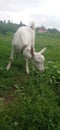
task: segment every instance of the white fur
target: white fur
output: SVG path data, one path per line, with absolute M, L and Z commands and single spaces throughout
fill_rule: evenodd
M 32 58 L 34 62 L 33 62 L 35 67 L 40 71 L 44 70 L 44 55 L 43 57 L 42 52 L 43 54 L 46 49 L 45 48 L 43 49 L 39 52 L 35 52 L 35 48 L 34 50 L 35 46 L 35 27 L 34 23 L 30 25 L 32 26 L 30 27 L 28 27 L 24 26 L 19 28 L 15 34 L 12 41 L 12 49 L 10 58 L 9 62 L 7 66 L 7 70 L 9 70 L 11 66 L 12 60 L 13 62 L 14 52 L 17 56 L 20 52 L 22 52 L 25 58 L 26 62 L 26 70 L 27 74 L 29 74 L 28 59 L 31 59 Z M 31 48 L 33 48 L 33 55 L 31 52 Z

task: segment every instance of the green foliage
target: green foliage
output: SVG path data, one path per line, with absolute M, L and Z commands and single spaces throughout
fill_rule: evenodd
M 37 34 L 36 37 L 36 49 L 37 51 L 46 46 L 47 48 L 47 50 L 45 54 L 46 59 L 45 68 L 45 72 L 43 73 L 38 72 L 37 70 L 33 71 L 32 72 L 32 67 L 30 63 L 30 69 L 31 71 L 29 76 L 26 75 L 24 66 L 25 62 L 23 57 L 21 54 L 18 58 L 18 59 L 15 58 L 11 68 L 7 73 L 6 69 L 6 65 L 7 65 L 10 54 L 11 48 L 11 42 L 13 35 L 14 34 L 10 33 L 7 35 L 0 35 L 0 130 L 60 130 L 60 54 L 60 33 L 54 34 L 47 34 L 49 33 L 43 34 Z
M 59 88 L 60 84 L 60 68 L 57 67 L 54 62 L 50 61 L 49 61 L 46 67 L 47 71 L 49 72 L 50 78 L 50 83 L 52 87 L 55 86 L 53 87 L 57 87 L 57 90 Z
M 24 26 L 26 25 L 22 23 L 22 22 L 21 20 L 20 24 L 18 24 L 10 22 L 10 20 L 8 20 L 7 24 L 6 21 L 2 22 L 4 21 L 0 21 L 0 34 L 7 34 L 9 32 L 16 32 L 16 30 L 20 27 L 24 25 Z

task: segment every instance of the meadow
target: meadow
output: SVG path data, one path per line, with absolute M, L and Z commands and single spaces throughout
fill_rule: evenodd
M 7 72 L 6 68 L 9 58 L 11 50 L 11 43 L 13 36 L 14 35 L 9 33 L 5 35 L 1 34 L 0 37 L 0 130 L 60 130 L 60 33 L 44 33 L 40 34 L 36 33 L 35 47 L 37 52 L 38 51 L 40 50 L 44 47 L 47 47 L 47 49 L 44 55 L 45 57 L 45 71 L 42 73 L 38 72 L 38 70 L 33 71 L 31 61 L 28 61 L 31 63 L 29 64 L 30 70 L 30 75 L 28 76 L 25 71 L 25 62 L 24 58 L 21 53 L 18 58 L 14 57 L 14 61 L 13 61 L 11 69 L 8 71 Z

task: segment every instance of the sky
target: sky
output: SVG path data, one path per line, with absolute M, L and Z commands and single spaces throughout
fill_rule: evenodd
M 60 0 L 0 0 L 0 20 L 4 20 L 2 21 L 6 20 L 6 22 L 9 20 L 14 23 L 20 23 L 21 20 L 24 24 L 29 25 L 31 21 L 35 21 L 36 26 L 40 26 L 42 25 L 46 27 L 47 29 L 50 28 L 55 28 L 59 30 L 60 32 Z

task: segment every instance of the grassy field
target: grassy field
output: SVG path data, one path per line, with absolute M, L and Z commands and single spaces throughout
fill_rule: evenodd
M 36 51 L 40 51 L 43 47 L 47 47 L 47 49 L 44 55 L 46 60 L 45 63 L 45 72 L 43 73 L 38 72 L 37 70 L 34 71 L 33 72 L 31 62 L 29 66 L 30 68 L 30 75 L 28 76 L 25 71 L 25 64 L 24 58 L 21 54 L 18 58 L 17 60 L 15 57 L 11 68 L 7 73 L 6 69 L 6 65 L 7 65 L 11 50 L 11 43 L 13 35 L 13 34 L 4 35 L 0 35 L 0 130 L 60 130 L 60 33 L 47 33 L 43 34 L 36 34 L 36 47 L 35 45 Z

